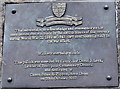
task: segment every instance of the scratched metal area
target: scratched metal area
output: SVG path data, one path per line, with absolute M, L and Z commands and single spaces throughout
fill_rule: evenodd
M 82 24 L 76 27 L 94 27 L 103 26 L 105 31 L 110 31 L 110 38 L 106 38 L 86 39 L 74 39 L 69 43 L 58 43 L 48 44 L 46 40 L 28 40 L 10 41 L 10 34 L 14 33 L 18 33 L 14 30 L 17 29 L 34 29 L 39 28 L 37 29 L 48 28 L 58 28 L 56 27 L 62 28 L 60 27 L 70 28 L 70 27 L 74 28 L 76 26 L 71 26 L 59 24 L 59 25 L 48 26 L 41 27 L 36 25 L 36 20 L 39 18 L 45 18 L 49 16 L 51 16 L 55 17 L 51 9 L 51 5 L 54 3 L 45 2 L 47 3 L 36 3 L 14 4 L 6 4 L 5 22 L 4 33 L 3 57 L 3 65 L 2 84 L 2 88 L 30 88 L 51 87 L 113 87 L 118 86 L 118 70 L 116 40 L 116 36 L 115 15 L 115 3 L 111 2 L 65 2 L 67 3 L 67 7 L 63 17 L 66 15 L 73 16 L 82 17 L 83 24 Z M 77 79 L 73 80 L 65 79 L 67 80 L 52 80 L 42 81 L 41 82 L 40 77 L 30 77 L 30 73 L 33 73 L 38 74 L 43 73 L 46 68 L 31 68 L 25 69 L 24 66 L 26 65 L 17 65 L 13 62 L 17 61 L 34 60 L 32 61 L 53 60 L 71 60 L 73 59 L 77 59 L 75 60 L 82 59 L 104 59 L 104 63 L 93 63 L 94 67 L 82 67 L 76 68 L 72 67 L 73 69 L 73 73 L 81 72 L 85 72 L 88 73 L 88 76 L 78 76 Z M 54 55 L 38 56 L 37 52 L 62 52 L 64 51 L 69 52 L 76 51 L 80 51 L 80 55 Z M 68 73 L 71 71 L 66 71 L 68 72 L 59 72 L 62 73 Z M 51 65 L 55 65 L 54 63 Z M 46 73 L 50 73 L 52 72 L 48 72 Z M 58 16 L 59 18 L 59 13 Z

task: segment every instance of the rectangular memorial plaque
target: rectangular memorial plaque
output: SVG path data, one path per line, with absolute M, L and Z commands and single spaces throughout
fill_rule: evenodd
M 14 4 L 6 4 L 5 24 L 4 37 L 3 64 L 2 87 L 5 88 L 29 88 L 52 87 L 111 87 L 118 86 L 118 75 L 117 56 L 116 41 L 115 8 L 115 4 L 112 2 L 100 2 L 102 3 L 96 2 L 54 2 L 50 3 L 46 2 L 44 3 L 36 3 Z

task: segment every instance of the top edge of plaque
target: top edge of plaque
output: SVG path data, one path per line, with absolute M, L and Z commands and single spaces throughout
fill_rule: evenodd
M 117 2 L 119 0 L 58 0 L 60 1 L 56 0 L 43 0 L 39 2 Z M 9 4 L 7 2 L 4 3 Z M 30 3 L 32 2 L 28 2 L 26 3 Z M 35 3 L 37 2 L 33 2 L 31 3 Z M 20 2 L 19 3 L 20 5 Z M 24 1 L 24 3 L 25 3 L 25 2 Z M 12 4 L 13 4 L 13 3 L 12 2 Z

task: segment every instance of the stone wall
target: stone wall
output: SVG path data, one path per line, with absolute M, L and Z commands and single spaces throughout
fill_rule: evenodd
M 2 40 L 3 36 L 3 31 L 4 33 L 3 29 L 4 17 L 4 6 L 6 2 L 9 3 L 18 3 L 33 2 L 37 2 L 52 1 L 57 1 L 55 0 L 0 0 L 0 71 L 1 69 L 1 64 L 3 63 L 2 60 L 2 52 L 3 38 Z M 118 26 L 117 24 L 118 31 L 118 38 L 120 38 L 120 0 L 116 0 L 117 12 L 117 17 L 119 17 L 117 20 L 117 21 Z M 120 54 L 119 56 L 120 52 L 120 39 L 118 39 L 118 58 L 119 60 L 118 61 L 120 65 Z M 116 88 L 88 88 L 91 89 L 120 89 L 120 87 Z M 0 77 L 1 75 L 1 70 L 0 72 Z M 1 81 L 1 76 L 0 78 L 0 83 Z M 77 89 L 79 88 L 75 88 L 73 89 Z M 79 89 L 83 89 L 85 88 L 81 88 Z M 120 70 L 119 73 L 120 75 Z

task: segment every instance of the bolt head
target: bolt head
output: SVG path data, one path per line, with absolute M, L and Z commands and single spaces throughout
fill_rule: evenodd
M 11 12 L 12 14 L 16 14 L 16 10 L 14 8 Z
M 112 78 L 112 77 L 108 75 L 106 78 L 109 82 Z
M 7 81 L 10 83 L 11 81 L 12 83 L 12 78 L 9 77 Z
M 108 4 L 107 6 L 106 4 L 104 7 L 105 10 L 108 10 L 109 8 Z

